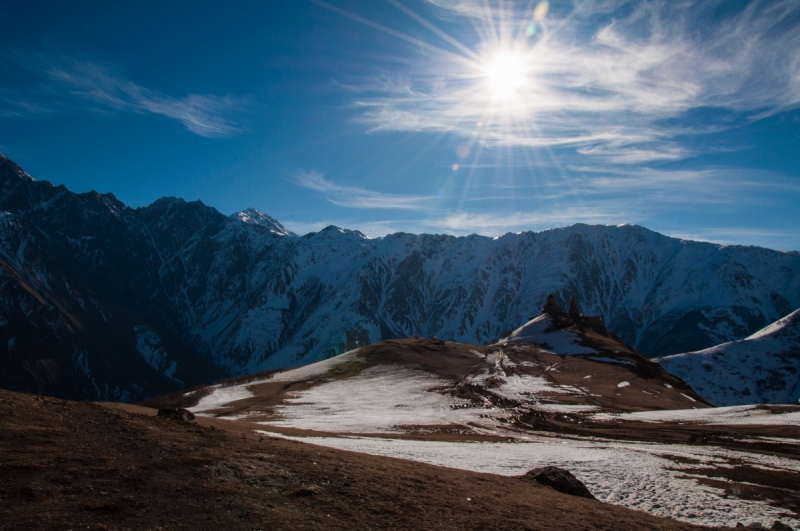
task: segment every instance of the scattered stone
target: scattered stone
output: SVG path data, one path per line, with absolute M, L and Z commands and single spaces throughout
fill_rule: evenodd
M 304 497 L 313 496 L 315 493 L 313 489 L 309 488 L 301 488 L 291 493 L 290 496 L 295 497 Z
M 771 527 L 772 530 L 781 531 L 794 531 L 793 528 L 786 524 L 777 520 L 775 520 Z
M 187 422 L 191 422 L 195 419 L 195 415 L 191 412 L 183 408 L 163 408 L 158 410 L 157 416 L 169 418 L 175 420 Z
M 523 479 L 532 480 L 542 485 L 549 486 L 558 491 L 567 494 L 592 499 L 596 499 L 584 484 L 579 480 L 569 471 L 555 466 L 549 466 L 530 470 L 522 477 Z

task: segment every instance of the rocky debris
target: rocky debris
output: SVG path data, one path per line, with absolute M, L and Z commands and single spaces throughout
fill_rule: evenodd
M 157 416 L 185 422 L 190 422 L 195 419 L 195 415 L 191 412 L 183 408 L 163 408 L 158 410 Z
M 596 499 L 584 484 L 579 480 L 569 471 L 555 466 L 547 466 L 533 469 L 526 473 L 522 478 L 527 480 L 531 480 L 543 485 L 548 486 L 560 492 L 567 494 L 592 499 Z

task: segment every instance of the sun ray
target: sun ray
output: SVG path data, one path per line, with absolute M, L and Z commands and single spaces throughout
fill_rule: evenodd
M 476 61 L 479 60 L 479 55 L 467 47 L 462 43 L 445 32 L 435 26 L 412 10 L 408 8 L 396 0 L 386 0 L 391 4 L 422 25 L 433 32 L 444 40 L 457 48 L 466 56 Z
M 339 8 L 321 0 L 309 0 L 314 4 L 339 14 L 345 17 L 410 43 L 440 54 L 454 61 L 468 65 L 474 64 L 470 59 L 460 55 L 430 44 L 383 25 L 351 12 Z

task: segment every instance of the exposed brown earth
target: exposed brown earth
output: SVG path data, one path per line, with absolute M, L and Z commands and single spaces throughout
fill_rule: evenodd
M 110 407 L 0 391 L 0 520 L 4 529 L 419 529 L 675 530 L 699 529 L 694 526 L 566 494 L 519 479 L 467 472 L 394 459 L 340 451 L 291 441 L 255 436 L 241 423 L 208 418 L 189 423 L 154 416 L 155 411 L 133 406 Z
M 200 422 L 225 422 L 224 427 L 251 434 L 258 430 L 302 437 L 346 436 L 333 425 L 325 432 L 268 423 L 281 415 L 278 406 L 286 407 L 289 399 L 312 387 L 357 376 L 367 369 L 379 365 L 416 368 L 440 377 L 441 384 L 429 390 L 469 401 L 466 406 L 503 411 L 493 432 L 484 425 L 465 424 L 396 426 L 397 432 L 358 433 L 362 436 L 444 441 L 509 441 L 518 436 L 534 434 L 564 437 L 697 445 L 800 459 L 800 427 L 789 425 L 712 425 L 690 422 L 644 422 L 616 417 L 594 418 L 597 412 L 611 413 L 701 408 L 710 406 L 683 382 L 642 357 L 599 326 L 566 320 L 561 325 L 578 333 L 606 361 L 599 361 L 591 356 L 569 356 L 552 354 L 531 343 L 478 346 L 416 338 L 383 342 L 362 348 L 356 356 L 319 374 L 293 379 L 255 381 L 248 388 L 256 396 L 226 404 L 224 408 L 204 412 L 219 417 Z M 800 473 L 790 470 L 762 472 L 745 464 L 732 462 L 717 466 L 705 466 L 683 471 L 701 482 L 724 490 L 732 497 L 766 501 L 796 514 L 800 508 Z M 581 389 L 578 393 L 538 390 L 529 403 L 508 398 L 494 392 L 492 380 L 499 384 L 514 375 L 529 375 L 546 379 L 553 387 Z M 551 411 L 530 406 L 535 402 L 541 404 L 588 405 L 598 408 L 589 412 Z M 484 386 L 470 383 L 470 376 L 488 373 L 492 378 Z M 793 406 L 763 406 L 776 414 L 797 408 Z M 670 456 L 666 447 L 664 456 L 682 464 L 682 458 Z M 245 415 L 246 419 L 221 421 Z
M 264 419 L 271 418 L 273 408 L 296 393 L 329 381 L 349 378 L 372 366 L 381 365 L 396 365 L 420 368 L 453 384 L 441 390 L 462 398 L 472 399 L 478 406 L 489 400 L 496 405 L 505 406 L 517 404 L 501 404 L 501 398 L 464 383 L 469 376 L 488 370 L 500 378 L 517 374 L 543 377 L 556 386 L 571 386 L 586 390 L 579 396 L 557 392 L 539 392 L 536 399 L 570 405 L 594 405 L 605 411 L 620 412 L 708 407 L 708 403 L 681 380 L 668 373 L 652 368 L 653 364 L 612 338 L 596 337 L 589 340 L 605 343 L 605 348 L 617 347 L 617 353 L 602 352 L 604 359 L 618 359 L 619 363 L 599 362 L 588 356 L 565 356 L 552 354 L 533 344 L 518 344 L 479 346 L 417 338 L 385 341 L 362 348 L 356 361 L 346 362 L 317 377 L 291 382 L 256 382 L 248 388 L 257 396 L 236 402 L 219 411 L 219 415 L 232 416 L 247 413 L 260 415 Z M 171 395 L 162 399 L 153 399 L 146 404 L 170 408 L 181 398 Z M 192 400 L 181 400 L 183 407 L 194 405 L 206 393 L 202 389 L 191 393 Z M 502 366 L 491 359 L 504 354 L 515 366 Z M 616 387 L 623 381 L 630 383 L 627 387 Z

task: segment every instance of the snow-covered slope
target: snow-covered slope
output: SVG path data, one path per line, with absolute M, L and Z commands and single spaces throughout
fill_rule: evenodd
M 232 214 L 231 218 L 247 224 L 259 225 L 265 227 L 271 231 L 272 233 L 284 236 L 295 236 L 297 235 L 287 229 L 275 219 L 268 215 L 254 208 L 249 208 L 242 211 Z
M 395 234 L 373 240 L 356 231 L 331 227 L 302 236 L 293 235 L 272 218 L 252 209 L 228 217 L 198 201 L 163 198 L 144 208 L 130 209 L 110 194 L 76 194 L 46 181 L 35 181 L 11 161 L 0 154 L 0 319 L 0 366 L 0 377 L 7 388 L 54 393 L 68 397 L 134 399 L 208 378 L 208 372 L 194 370 L 204 363 L 220 374 L 232 375 L 277 367 L 295 367 L 384 339 L 423 336 L 479 344 L 492 342 L 537 315 L 548 292 L 561 304 L 576 296 L 587 314 L 604 316 L 607 328 L 647 357 L 696 350 L 746 336 L 800 306 L 800 253 L 677 240 L 637 226 L 577 226 L 497 237 Z
M 742 340 L 725 343 L 708 349 L 654 359 L 668 371 L 680 377 L 712 403 L 723 406 L 766 403 L 800 402 L 800 310 L 798 310 Z
M 533 319 L 502 340 L 505 343 L 514 343 L 529 342 L 541 345 L 547 350 L 554 353 L 565 355 L 588 354 L 596 354 L 597 350 L 580 344 L 582 338 L 576 333 L 561 329 L 553 329 L 552 319 L 546 314 L 542 314 Z

